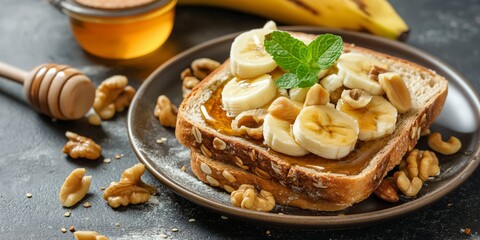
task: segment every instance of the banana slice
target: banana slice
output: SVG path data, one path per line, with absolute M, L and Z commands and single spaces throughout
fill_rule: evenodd
M 264 43 L 265 34 L 266 35 L 273 31 L 273 29 L 265 28 L 263 29 L 256 29 L 245 32 L 235 38 L 232 44 L 230 54 L 230 62 L 231 72 L 236 76 L 240 78 L 252 78 L 270 72 L 278 66 L 270 54 L 265 50 Z
M 363 108 L 353 108 L 342 99 L 337 102 L 337 109 L 347 114 L 352 117 L 358 122 L 359 130 L 360 130 L 358 138 L 363 141 L 375 140 L 383 137 L 392 134 L 395 129 L 397 117 L 397 109 L 388 101 L 380 96 L 372 96 L 370 102 Z
M 293 134 L 296 142 L 305 149 L 321 157 L 329 159 L 338 159 L 346 156 L 354 149 L 358 136 L 359 130 L 357 122 L 351 117 L 344 113 L 337 110 L 331 105 L 317 105 L 303 108 L 293 125 Z
M 300 146 L 295 140 L 292 134 L 291 129 L 291 122 L 289 121 L 280 119 L 275 117 L 268 113 L 264 119 L 263 128 L 263 134 L 265 142 L 269 147 L 276 151 L 287 155 L 294 156 L 303 156 L 309 153 L 309 152 Z
M 305 101 L 306 97 L 307 94 L 310 88 L 293 88 L 289 90 L 289 98 L 294 101 L 303 103 Z
M 277 94 L 277 89 L 272 78 L 269 74 L 264 74 L 258 77 L 250 79 L 245 79 L 233 78 L 225 85 L 222 91 L 222 102 L 224 110 L 226 111 L 228 116 L 236 116 L 242 112 L 245 111 L 261 107 L 270 102 Z
M 343 84 L 347 87 L 353 89 L 361 89 L 366 91 L 373 95 L 383 95 L 384 91 L 378 81 L 374 80 L 369 77 L 369 73 L 372 67 L 375 66 L 380 67 L 384 69 L 388 69 L 388 65 L 381 62 L 368 56 L 358 53 L 352 53 L 348 53 L 342 54 L 337 63 L 338 70 L 338 74 L 343 80 Z
M 320 81 L 320 85 L 325 88 L 328 92 L 332 92 L 339 88 L 343 86 L 343 78 L 341 77 L 337 74 L 331 74 L 325 77 Z

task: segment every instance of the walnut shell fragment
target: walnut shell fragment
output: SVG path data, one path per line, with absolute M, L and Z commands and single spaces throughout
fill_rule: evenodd
M 70 207 L 74 205 L 80 201 L 87 193 L 89 189 L 91 182 L 91 176 L 85 176 L 85 168 L 77 168 L 70 173 L 65 180 L 60 190 L 59 195 L 59 199 L 63 206 Z
M 129 204 L 136 204 L 143 203 L 148 201 L 152 193 L 156 193 L 157 191 L 155 187 L 145 183 L 140 179 L 145 170 L 145 165 L 138 163 L 132 167 L 125 170 L 122 174 L 121 178 L 119 182 L 112 182 L 108 188 L 104 192 L 104 198 L 108 203 L 111 207 L 116 208 L 122 205 L 126 206 Z

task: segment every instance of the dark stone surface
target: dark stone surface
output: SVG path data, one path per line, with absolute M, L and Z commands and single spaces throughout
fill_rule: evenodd
M 114 120 L 102 122 L 102 127 L 92 127 L 84 120 L 73 122 L 56 122 L 31 110 L 26 103 L 21 86 L 2 80 L 0 84 L 0 239 L 73 239 L 71 232 L 61 233 L 59 228 L 73 226 L 79 230 L 94 230 L 116 239 L 161 239 L 161 234 L 167 234 L 169 239 L 252 239 L 264 238 L 293 239 L 479 239 L 480 193 L 480 174 L 479 169 L 460 187 L 439 201 L 426 208 L 398 219 L 373 226 L 336 231 L 281 229 L 255 225 L 231 219 L 222 219 L 220 215 L 208 211 L 177 196 L 146 172 L 144 180 L 158 187 L 160 193 L 148 204 L 111 209 L 103 200 L 100 188 L 118 179 L 122 171 L 138 162 L 128 141 L 126 127 L 126 112 L 117 115 Z M 0 0 L 0 60 L 25 69 L 29 69 L 41 63 L 51 62 L 68 64 L 83 71 L 97 84 L 107 77 L 116 74 L 125 74 L 135 88 L 159 65 L 179 52 L 204 41 L 229 33 L 261 26 L 266 20 L 262 18 L 236 12 L 211 8 L 178 7 L 174 32 L 165 45 L 148 56 L 128 61 L 114 61 L 97 58 L 82 51 L 71 35 L 66 16 L 61 14 L 44 0 Z M 451 65 L 466 77 L 476 89 L 480 89 L 480 47 L 480 3 L 476 0 L 441 1 L 434 0 L 414 1 L 394 0 L 392 4 L 413 29 L 407 43 L 431 53 Z M 92 186 L 85 200 L 92 203 L 92 208 L 75 207 L 70 209 L 62 208 L 57 199 L 57 194 L 63 180 L 71 170 L 78 167 L 85 167 L 88 174 L 93 176 Z M 71 160 L 60 152 L 66 140 L 64 133 L 67 129 L 92 137 L 104 148 L 103 156 L 113 160 L 110 164 L 99 161 Z M 461 233 L 462 228 L 472 228 L 472 237 Z M 118 161 L 112 158 L 117 152 L 126 155 Z M 73 214 L 67 219 L 63 214 L 68 210 Z M 33 198 L 27 198 L 25 193 L 33 193 Z M 171 228 L 178 228 L 179 232 L 172 232 Z

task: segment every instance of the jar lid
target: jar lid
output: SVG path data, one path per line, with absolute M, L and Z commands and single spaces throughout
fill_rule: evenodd
M 60 9 L 68 14 L 71 13 L 89 16 L 102 17 L 122 17 L 138 15 L 160 8 L 173 1 L 171 0 L 153 0 L 131 1 L 116 1 L 119 2 L 124 2 L 123 6 L 114 8 L 112 7 L 107 8 L 107 7 L 102 8 L 95 6 L 96 7 L 87 6 L 78 2 L 74 0 L 49 0 L 52 4 L 60 8 Z M 95 2 L 93 1 L 83 1 L 85 4 Z M 128 2 L 131 4 L 124 4 Z M 102 2 L 101 0 L 96 2 Z M 89 4 L 93 6 L 95 4 Z

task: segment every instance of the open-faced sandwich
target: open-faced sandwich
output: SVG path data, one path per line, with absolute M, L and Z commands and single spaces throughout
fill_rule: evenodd
M 180 142 L 191 149 L 191 167 L 194 174 L 202 181 L 230 192 L 233 204 L 257 210 L 269 210 L 276 204 L 300 207 L 306 209 L 329 211 L 344 209 L 365 199 L 374 192 L 388 172 L 401 162 L 403 156 L 415 146 L 422 132 L 428 129 L 440 112 L 447 95 L 447 81 L 436 73 L 418 65 L 401 59 L 343 42 L 339 36 L 324 34 L 319 36 L 296 32 L 278 31 L 273 23 L 267 23 L 266 27 L 245 32 L 236 37 L 231 47 L 230 58 L 198 84 L 184 100 L 178 110 L 176 136 Z

